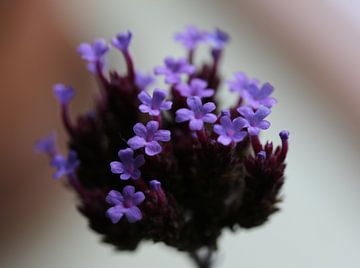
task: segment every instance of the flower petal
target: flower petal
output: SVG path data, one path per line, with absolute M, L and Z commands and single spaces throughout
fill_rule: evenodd
M 138 207 L 134 206 L 125 211 L 125 214 L 129 222 L 132 223 L 139 221 L 142 219 L 142 215 L 141 211 Z
M 162 142 L 170 141 L 171 137 L 171 132 L 168 130 L 159 130 L 155 133 L 154 138 L 154 140 L 159 141 L 164 141 Z
M 176 116 L 175 121 L 178 122 L 182 122 L 187 121 L 194 117 L 194 115 L 193 111 L 190 110 L 185 108 L 182 108 L 176 111 Z
M 124 200 L 123 195 L 119 192 L 115 190 L 111 190 L 106 197 L 106 202 L 112 205 L 116 205 L 121 204 Z
M 128 140 L 128 142 L 127 142 L 130 147 L 134 150 L 136 150 L 145 146 L 146 142 L 143 138 L 136 136 L 134 136 L 134 137 Z
M 136 123 L 133 128 L 134 133 L 138 136 L 145 139 L 147 134 L 147 128 L 141 123 Z
M 135 193 L 134 193 L 132 197 L 133 204 L 136 205 L 140 204 L 141 203 L 145 200 L 145 196 L 143 192 L 139 191 Z
M 112 222 L 114 224 L 118 223 L 123 216 L 124 214 L 125 209 L 121 206 L 116 206 L 108 209 L 106 213 L 107 216 Z
M 162 149 L 159 143 L 155 141 L 151 141 L 153 142 L 148 142 L 145 147 L 145 153 L 150 156 L 152 156 L 156 155 L 160 153 Z
M 117 161 L 114 161 L 110 163 L 111 171 L 114 174 L 120 174 L 124 172 L 124 167 L 122 163 Z
M 192 120 L 191 118 L 189 125 L 190 129 L 194 131 L 203 129 L 203 120 L 194 118 Z

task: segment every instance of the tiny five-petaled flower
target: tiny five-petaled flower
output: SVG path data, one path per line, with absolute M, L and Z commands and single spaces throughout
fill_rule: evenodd
M 269 128 L 271 123 L 263 119 L 269 115 L 271 111 L 267 107 L 263 106 L 262 106 L 254 112 L 254 111 L 251 107 L 247 106 L 243 106 L 237 109 L 237 110 L 244 118 L 247 122 L 245 126 L 248 130 L 248 132 L 251 136 L 258 135 L 260 131 L 260 130 L 264 130 Z
M 74 96 L 74 91 L 72 87 L 63 85 L 64 84 L 55 84 L 53 88 L 53 91 L 56 97 L 60 104 L 65 105 L 66 105 L 71 101 Z
M 149 121 L 145 126 L 141 123 L 137 123 L 133 128 L 136 135 L 132 138 L 128 140 L 128 145 L 134 150 L 145 147 L 145 153 L 150 156 L 158 154 L 162 151 L 161 144 L 160 146 L 159 141 L 165 142 L 170 140 L 170 131 L 166 130 L 159 130 L 159 123 L 156 121 Z
M 189 64 L 187 60 L 183 58 L 176 59 L 172 57 L 168 57 L 164 59 L 165 66 L 161 66 L 155 67 L 154 71 L 156 75 L 165 75 L 165 82 L 168 84 L 175 84 L 180 82 L 181 80 L 181 75 L 184 74 L 190 74 L 194 73 L 195 69 L 194 65 Z
M 125 32 L 122 32 L 117 34 L 111 41 L 112 45 L 118 49 L 123 52 L 125 52 L 127 51 L 132 38 L 132 33 L 129 31 Z
M 175 40 L 181 43 L 186 49 L 191 50 L 195 49 L 199 43 L 206 41 L 206 32 L 200 30 L 196 27 L 192 25 L 190 25 L 186 27 L 184 31 L 179 33 L 175 34 Z
M 67 159 L 62 155 L 60 154 L 56 154 L 52 159 L 50 164 L 57 170 L 53 175 L 53 179 L 58 179 L 63 176 L 65 175 L 69 175 L 74 174 L 75 170 L 79 165 L 80 163 L 78 159 L 76 151 L 70 149 Z
M 203 106 L 201 99 L 196 96 L 187 98 L 187 104 L 190 109 L 182 108 L 176 111 L 176 115 L 175 122 L 181 122 L 190 121 L 189 126 L 191 130 L 195 131 L 203 129 L 205 123 L 214 123 L 217 119 L 216 114 L 210 113 L 216 109 L 215 104 L 211 102 L 205 103 Z
M 139 100 L 143 103 L 139 106 L 139 110 L 143 113 L 147 113 L 151 115 L 152 116 L 159 116 L 161 110 L 170 110 L 172 106 L 172 102 L 170 101 L 165 101 L 166 96 L 166 92 L 160 89 L 155 89 L 153 93 L 153 97 L 150 96 L 146 91 L 142 91 L 138 96 Z
M 201 98 L 206 97 L 210 97 L 214 95 L 214 90 L 209 88 L 207 88 L 208 83 L 204 80 L 196 78 L 195 78 L 191 80 L 190 85 L 185 83 L 181 83 L 176 86 L 176 88 L 183 97 L 197 96 Z
M 137 179 L 141 176 L 141 173 L 139 169 L 145 162 L 144 156 L 141 154 L 137 156 L 134 159 L 134 153 L 132 149 L 128 148 L 127 149 L 119 150 L 118 155 L 118 156 L 121 161 L 122 162 L 116 161 L 114 161 L 110 163 L 111 171 L 112 173 L 117 174 L 121 174 L 119 179 L 126 180 L 132 178 L 136 180 Z
M 140 191 L 136 192 L 134 186 L 128 185 L 123 188 L 122 194 L 115 190 L 111 190 L 108 194 L 106 198 L 107 203 L 113 206 L 107 210 L 106 214 L 114 224 L 118 223 L 125 213 L 128 222 L 133 223 L 138 221 L 142 219 L 142 215 L 141 210 L 136 206 L 144 201 L 145 197 L 144 193 Z
M 91 44 L 86 43 L 82 43 L 78 48 L 78 52 L 81 56 L 82 59 L 88 62 L 88 68 L 90 72 L 95 73 L 97 70 L 97 65 L 100 70 L 103 68 L 105 54 L 109 51 L 109 46 L 104 39 L 97 39 Z
M 244 119 L 240 117 L 236 118 L 232 121 L 230 117 L 228 116 L 222 116 L 220 119 L 220 124 L 215 124 L 214 127 L 214 132 L 218 134 L 219 136 L 217 140 L 220 143 L 226 146 L 230 144 L 232 142 L 236 143 L 242 141 L 245 137 L 247 134 L 247 132 L 242 130 L 246 125 L 248 123 Z

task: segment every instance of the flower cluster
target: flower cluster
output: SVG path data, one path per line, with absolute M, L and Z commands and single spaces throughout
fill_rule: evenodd
M 165 88 L 147 91 L 155 77 L 135 69 L 130 49 L 133 35 L 130 31 L 121 33 L 111 40 L 111 45 L 123 54 L 126 64 L 126 74 L 112 70 L 106 75 L 106 56 L 111 46 L 101 38 L 90 44 L 86 43 L 79 45 L 78 52 L 100 84 L 101 92 L 94 110 L 78 117 L 76 122 L 69 117 L 69 104 L 75 93 L 71 87 L 60 84 L 54 85 L 54 93 L 60 104 L 62 120 L 69 135 L 69 154 L 67 158 L 58 153 L 55 143 L 55 136 L 51 135 L 36 144 L 37 150 L 48 154 L 55 169 L 54 179 L 66 175 L 80 200 L 80 211 L 88 218 L 91 228 L 102 235 L 104 241 L 124 250 L 134 250 L 142 240 L 160 241 L 193 255 L 200 248 L 208 248 L 210 252 L 217 248 L 217 239 L 225 227 L 234 230 L 238 227 L 249 228 L 263 224 L 273 212 L 278 211 L 279 193 L 284 180 L 285 159 L 288 148 L 288 131 L 279 132 L 282 145 L 274 148 L 271 142 L 262 144 L 259 138 L 260 132 L 270 127 L 270 122 L 266 120 L 277 101 L 271 96 L 274 88 L 268 83 L 261 85 L 259 81 L 239 72 L 235 73 L 234 80 L 228 81 L 229 89 L 239 97 L 238 104 L 222 112 L 218 106 L 216 96 L 220 83 L 219 65 L 225 47 L 230 39 L 228 34 L 219 29 L 209 32 L 200 30 L 193 26 L 188 26 L 184 31 L 175 35 L 175 39 L 185 47 L 187 54 L 184 58 L 166 57 L 163 64 L 153 68 L 154 75 L 164 80 Z M 194 53 L 200 44 L 210 47 L 211 62 L 196 67 L 194 61 Z

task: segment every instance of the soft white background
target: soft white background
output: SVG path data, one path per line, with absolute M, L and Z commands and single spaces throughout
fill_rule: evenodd
M 220 241 L 219 267 L 238 267 L 257 268 L 268 267 L 317 268 L 360 267 L 360 194 L 360 144 L 357 139 L 359 127 L 359 88 L 356 76 L 359 72 L 359 25 L 360 9 L 356 1 L 312 1 L 294 1 L 294 6 L 287 1 L 256 1 L 252 4 L 235 1 L 126 1 L 65 0 L 50 2 L 50 12 L 62 29 L 79 41 L 89 41 L 101 36 L 109 39 L 119 31 L 130 29 L 134 34 L 132 49 L 137 65 L 140 69 L 148 70 L 168 55 L 181 55 L 180 46 L 172 41 L 173 32 L 181 30 L 186 24 L 194 24 L 206 29 L 218 26 L 230 33 L 232 38 L 223 62 L 223 75 L 228 79 L 234 71 L 245 71 L 250 75 L 272 83 L 276 87 L 275 96 L 279 101 L 271 116 L 272 128 L 263 135 L 262 140 L 272 139 L 277 145 L 280 141 L 276 134 L 283 129 L 288 129 L 291 134 L 286 183 L 283 192 L 286 201 L 281 204 L 282 211 L 272 217 L 265 226 L 249 231 L 225 232 Z M 44 200 L 42 217 L 33 219 L 31 229 L 9 239 L 7 247 L 1 253 L 0 266 L 10 268 L 25 267 L 29 268 L 52 267 L 56 268 L 79 267 L 187 267 L 191 265 L 183 255 L 162 245 L 143 244 L 136 253 L 115 253 L 111 247 L 99 243 L 99 236 L 88 229 L 85 220 L 75 209 L 75 197 L 58 183 L 49 183 L 51 171 L 43 160 L 44 170 L 36 175 L 42 177 L 45 185 L 57 197 Z M 223 88 L 222 101 L 229 103 L 232 96 Z M 15 214 L 26 230 L 26 220 L 22 218 L 20 212 Z M 32 209 L 28 204 L 23 209 Z M 113 63 L 117 64 L 121 61 L 115 59 Z

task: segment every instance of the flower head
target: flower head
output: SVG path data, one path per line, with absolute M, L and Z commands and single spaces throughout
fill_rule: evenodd
M 212 32 L 208 33 L 208 38 L 212 45 L 214 49 L 219 50 L 223 49 L 223 48 L 230 40 L 230 36 L 225 32 L 217 28 Z
M 52 155 L 56 153 L 56 137 L 54 133 L 53 133 L 48 136 L 38 140 L 35 144 L 35 151 L 39 153 L 45 153 L 51 156 Z
M 183 97 L 197 96 L 201 98 L 205 97 L 209 97 L 213 96 L 215 91 L 212 89 L 207 88 L 208 83 L 205 80 L 197 78 L 195 78 L 191 80 L 190 85 L 189 84 L 181 83 L 177 85 L 176 84 L 176 88 Z
M 128 222 L 133 223 L 142 220 L 142 215 L 141 210 L 136 206 L 143 202 L 145 198 L 144 193 L 140 191 L 136 192 L 134 186 L 128 185 L 123 188 L 122 194 L 115 190 L 109 192 L 106 198 L 107 203 L 113 206 L 107 210 L 106 214 L 114 224 L 118 223 L 125 213 L 126 219 L 127 217 Z
M 104 62 L 104 58 L 105 54 L 109 51 L 109 46 L 104 39 L 96 39 L 92 44 L 86 43 L 82 43 L 78 48 L 78 52 L 83 60 L 87 61 L 88 63 L 88 70 L 94 73 L 96 72 L 96 65 L 97 65 L 102 69 Z
M 189 124 L 190 129 L 194 131 L 203 129 L 205 123 L 214 123 L 217 119 L 216 114 L 210 113 L 216 109 L 215 104 L 211 102 L 205 103 L 203 106 L 201 99 L 195 96 L 196 97 L 187 97 L 187 104 L 190 109 L 182 108 L 176 111 L 176 115 L 175 122 L 181 122 L 190 121 Z
M 128 145 L 134 150 L 145 147 L 145 153 L 150 156 L 158 154 L 162 151 L 161 144 L 160 146 L 159 141 L 163 142 L 170 141 L 170 131 L 166 130 L 159 130 L 159 123 L 156 121 L 149 121 L 145 126 L 141 123 L 136 123 L 133 129 L 136 135 L 128 141 Z
M 117 34 L 116 37 L 111 40 L 112 45 L 120 50 L 120 51 L 125 52 L 127 51 L 132 38 L 132 33 L 129 31 L 125 32 L 122 32 Z
M 183 32 L 177 33 L 175 35 L 175 40 L 181 43 L 186 49 L 191 50 L 195 49 L 199 43 L 206 41 L 206 32 L 200 30 L 196 27 L 192 25 L 188 25 Z
M 236 143 L 242 141 L 245 137 L 247 134 L 247 132 L 242 130 L 246 125 L 248 123 L 244 119 L 240 117 L 236 118 L 232 121 L 230 117 L 228 116 L 224 116 L 220 118 L 220 124 L 215 124 L 214 127 L 214 132 L 218 134 L 219 136 L 217 140 L 220 143 L 226 146 L 230 144 L 232 142 Z
M 282 130 L 279 134 L 279 135 L 282 141 L 283 140 L 288 140 L 289 136 L 289 131 L 285 130 Z
M 244 118 L 247 122 L 245 126 L 248 130 L 249 134 L 253 136 L 259 134 L 260 130 L 265 130 L 269 128 L 271 123 L 263 119 L 266 117 L 270 114 L 271 110 L 264 106 L 262 106 L 254 112 L 254 111 L 251 107 L 247 106 L 243 106 L 237 109 L 237 110 Z
M 141 173 L 139 169 L 145 162 L 144 156 L 142 154 L 137 156 L 134 159 L 134 153 L 132 149 L 129 148 L 118 151 L 118 156 L 121 161 L 122 162 L 116 161 L 114 161 L 110 163 L 111 171 L 112 173 L 117 174 L 121 174 L 120 177 L 121 180 L 127 180 L 131 178 L 135 179 L 135 180 L 139 178 L 141 175 Z
M 172 102 L 170 101 L 165 101 L 166 96 L 166 92 L 160 89 L 155 89 L 153 93 L 153 97 L 150 96 L 146 91 L 142 91 L 138 96 L 138 99 L 143 103 L 139 106 L 139 110 L 143 113 L 147 113 L 151 115 L 152 116 L 159 116 L 161 110 L 170 110 L 172 106 Z
M 194 65 L 189 64 L 187 60 L 183 58 L 176 59 L 172 57 L 168 57 L 164 59 L 165 66 L 161 66 L 155 67 L 154 71 L 156 75 L 165 75 L 165 82 L 168 84 L 175 84 L 180 82 L 181 80 L 181 75 L 184 74 L 190 74 L 194 73 L 195 69 Z
M 231 80 L 227 81 L 227 83 L 230 89 L 230 91 L 235 92 L 239 92 L 242 96 L 245 90 L 246 91 L 249 87 L 249 86 L 253 84 L 258 86 L 259 82 L 257 79 L 251 79 L 247 77 L 245 73 L 241 72 L 238 72 L 234 73 L 234 80 Z
M 253 83 L 248 85 L 247 90 L 244 91 L 244 97 L 246 100 L 248 105 L 255 109 L 259 108 L 261 106 L 265 106 L 270 109 L 273 105 L 277 103 L 276 99 L 271 97 L 270 96 L 274 89 L 273 88 L 269 83 L 265 83 L 260 89 L 258 84 Z
M 56 97 L 60 104 L 65 105 L 66 105 L 71 101 L 74 96 L 74 91 L 72 87 L 63 85 L 64 84 L 55 84 L 53 88 L 53 91 Z
M 67 158 L 60 154 L 56 154 L 52 159 L 50 165 L 57 169 L 57 171 L 53 174 L 53 178 L 55 179 L 59 179 L 61 177 L 65 175 L 70 175 L 74 174 L 75 170 L 79 165 L 80 164 L 76 151 L 72 150 L 70 150 Z
M 140 71 L 136 72 L 135 82 L 138 87 L 142 90 L 144 90 L 155 81 L 154 77 L 151 75 L 149 75 L 139 72 Z

